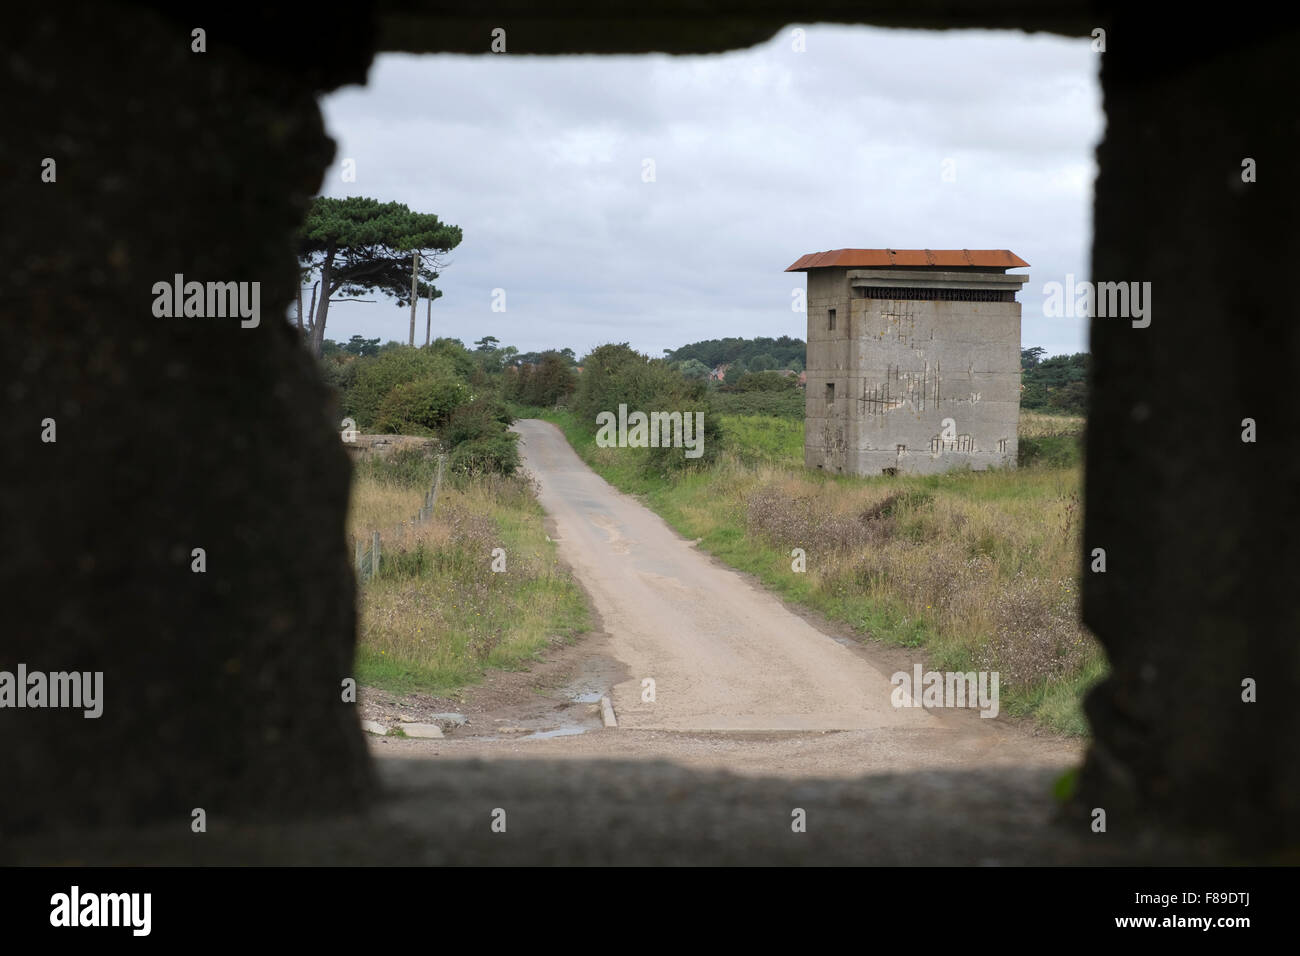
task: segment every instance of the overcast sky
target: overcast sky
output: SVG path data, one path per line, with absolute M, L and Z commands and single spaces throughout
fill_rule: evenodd
M 830 26 L 807 26 L 800 53 L 793 24 L 761 47 L 714 56 L 573 57 L 392 55 L 377 58 L 365 87 L 346 87 L 323 101 L 327 127 L 339 146 L 321 193 L 399 201 L 463 228 L 464 240 L 447 258 L 433 310 L 434 333 L 471 342 L 489 334 L 526 352 L 568 346 L 581 355 L 600 343 L 626 341 L 652 356 L 701 338 L 806 335 L 806 314 L 792 311 L 792 290 L 805 287 L 804 274 L 782 271 L 804 253 L 840 248 L 1008 248 L 1030 263 L 1023 302 L 1022 345 L 1043 345 L 1051 354 L 1086 350 L 1086 319 L 1042 317 L 1044 282 L 1088 278 L 1095 148 L 1104 129 L 1095 55 L 1088 40 L 988 31 L 917 32 Z M 409 312 L 382 298 L 377 304 L 337 303 L 331 307 L 326 336 L 343 342 L 352 334 L 407 341 Z M 356 182 L 342 182 L 343 160 L 355 160 Z M 494 289 L 505 289 L 505 312 L 492 311 Z M 425 305 L 420 304 L 416 343 L 424 342 Z

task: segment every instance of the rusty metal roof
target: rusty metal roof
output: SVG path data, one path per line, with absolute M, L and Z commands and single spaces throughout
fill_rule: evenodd
M 806 254 L 784 271 L 805 271 L 816 268 L 837 267 L 855 268 L 901 266 L 944 267 L 986 267 L 1007 268 L 1028 267 L 1028 263 L 1008 250 L 942 250 L 860 249 L 839 249 L 825 252 Z

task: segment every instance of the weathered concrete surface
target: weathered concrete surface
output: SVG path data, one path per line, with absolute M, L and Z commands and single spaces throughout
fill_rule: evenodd
M 0 509 L 0 590 L 6 602 L 0 669 L 103 671 L 103 716 L 85 720 L 79 711 L 3 710 L 0 719 L 5 785 L 0 788 L 0 819 L 8 836 L 28 829 L 163 821 L 188 829 L 192 808 L 204 808 L 210 820 L 282 817 L 355 808 L 368 790 L 369 765 L 354 705 L 341 702 L 341 681 L 351 674 L 355 621 L 352 575 L 343 531 L 350 470 L 320 377 L 282 316 L 295 292 L 293 237 L 332 153 L 314 96 L 321 89 L 365 76 L 364 8 L 331 28 L 318 17 L 276 20 L 295 31 L 291 49 L 277 48 L 288 33 L 256 33 L 279 14 L 204 17 L 208 53 L 192 53 L 190 26 L 138 7 L 106 3 L 65 3 L 8 12 L 5 34 L 6 133 L 0 140 L 6 228 L 0 232 L 0 379 L 9 426 Z M 155 318 L 153 286 L 178 274 L 189 280 L 260 282 L 260 322 L 243 329 L 238 318 Z M 56 159 L 56 182 L 41 182 L 43 158 Z M 40 441 L 45 418 L 56 421 L 57 443 Z M 206 573 L 191 571 L 194 548 L 206 550 Z
M 666 762 L 428 761 L 380 760 L 377 767 L 386 792 L 371 814 L 270 827 L 232 829 L 218 822 L 201 836 L 159 828 L 122 833 L 70 832 L 44 842 L 24 841 L 10 847 L 5 862 L 154 863 L 186 864 L 579 865 L 1017 865 L 1192 863 L 1214 858 L 1211 846 L 1141 842 L 1058 823 L 1050 793 L 1055 773 L 1038 769 L 879 775 L 850 780 L 757 779 L 688 770 Z M 795 808 L 806 811 L 806 833 L 792 831 Z M 492 832 L 493 811 L 505 810 L 505 833 Z
M 1111 832 L 1130 832 L 1154 820 L 1230 834 L 1265 846 L 1300 846 L 1300 606 L 1294 598 L 1300 575 L 1300 449 L 1291 430 L 1299 418 L 1300 317 L 1288 288 L 1300 259 L 1300 195 L 1293 169 L 1300 147 L 1300 125 L 1291 111 L 1276 111 L 1276 92 L 1294 84 L 1297 33 L 1251 18 L 1226 23 L 1209 48 L 1197 47 L 1192 21 L 1117 14 L 1101 69 L 1108 126 L 1098 153 L 1093 280 L 1152 282 L 1151 325 L 1140 329 L 1121 317 L 1092 321 L 1093 388 L 1088 423 L 1084 549 L 1105 548 L 1108 570 L 1085 575 L 1083 617 L 1109 654 L 1114 671 L 1086 702 L 1096 741 L 1085 768 L 1079 813 L 1105 807 Z M 1258 183 L 1242 183 L 1242 162 L 1248 156 L 1258 161 Z M 1242 703 L 1242 681 L 1258 681 L 1258 704 Z M 1257 421 L 1258 441 L 1242 443 L 1244 418 Z
M 417 450 L 430 457 L 434 455 L 439 447 L 436 439 L 413 436 L 374 434 L 357 434 L 342 442 L 344 448 L 354 461 L 370 456 L 377 458 L 386 458 L 395 453 Z
M 838 473 L 878 475 L 885 471 L 927 474 L 955 468 L 1014 467 L 1018 456 L 1021 303 L 914 299 L 900 300 L 861 296 L 870 287 L 1017 291 L 1027 277 L 998 271 L 960 273 L 938 269 L 875 269 L 824 267 L 807 270 L 807 380 L 805 420 L 805 465 Z
M 444 735 L 441 725 L 433 724 L 411 722 L 413 723 L 403 723 L 400 727 L 401 731 L 409 737 L 427 739 L 442 739 Z

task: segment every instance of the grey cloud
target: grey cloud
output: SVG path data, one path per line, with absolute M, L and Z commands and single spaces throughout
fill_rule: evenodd
M 1103 128 L 1095 56 L 1086 40 L 987 32 L 939 34 L 823 26 L 806 28 L 807 53 L 792 51 L 790 27 L 759 48 L 706 57 L 381 57 L 366 87 L 341 90 L 323 102 L 328 127 L 339 142 L 338 157 L 356 160 L 357 183 L 341 183 L 337 166 L 327 173 L 323 193 L 399 200 L 464 228 L 465 242 L 449 256 L 433 311 L 435 332 L 471 341 L 487 333 L 526 350 L 569 346 L 580 353 L 604 341 L 628 341 L 651 354 L 697 339 L 737 335 L 804 335 L 804 316 L 790 311 L 790 293 L 804 278 L 781 271 L 801 253 L 845 246 L 1010 247 L 1032 264 L 1024 301 L 1024 341 L 1059 353 L 1087 347 L 1082 321 L 1041 317 L 1041 285 L 1068 272 L 1087 277 L 1094 148 Z M 389 302 L 332 307 L 329 337 L 343 340 L 353 333 L 405 340 L 407 313 Z M 507 313 L 489 311 L 494 288 L 507 289 Z M 943 160 L 955 160 L 957 182 L 941 181 Z M 656 163 L 656 182 L 642 183 L 642 160 Z

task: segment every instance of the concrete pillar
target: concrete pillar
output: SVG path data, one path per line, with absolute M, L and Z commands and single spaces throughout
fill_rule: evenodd
M 6 135 L 0 139 L 6 229 L 0 231 L 0 386 L 5 390 L 6 448 L 0 511 L 0 593 L 6 595 L 0 669 L 103 671 L 103 716 L 87 720 L 79 710 L 5 710 L 0 726 L 6 785 L 0 788 L 0 819 L 12 830 L 157 822 L 187 834 L 193 808 L 204 808 L 210 828 L 232 819 L 291 817 L 358 807 L 369 790 L 370 768 L 354 705 L 341 701 L 355 640 L 354 588 L 344 527 L 350 468 L 321 380 L 283 315 L 296 292 L 292 235 L 333 154 L 315 101 L 317 90 L 362 78 L 370 56 L 364 5 L 345 19 L 231 11 L 182 22 L 138 5 L 70 3 L 16 11 L 5 33 Z M 238 318 L 156 317 L 154 286 L 179 274 L 192 281 L 260 282 L 260 323 L 244 329 Z M 39 440 L 46 417 L 57 421 L 57 443 Z M 194 52 L 193 26 L 206 27 L 206 52 Z M 192 549 L 206 550 L 206 572 L 192 571 Z M 45 157 L 57 162 L 55 182 L 40 181 Z
M 1140 329 L 1124 318 L 1095 318 L 1092 325 L 1093 393 L 1087 440 L 1085 552 L 1105 548 L 1107 571 L 1085 575 L 1083 615 L 1113 661 L 1113 673 L 1086 701 L 1095 737 L 1082 778 L 1077 809 L 1106 808 L 1109 833 L 1130 837 L 1157 823 L 1206 831 L 1260 846 L 1294 845 L 1300 830 L 1300 608 L 1295 596 L 1300 574 L 1300 456 L 1293 429 L 1300 416 L 1295 370 L 1300 360 L 1300 323 L 1292 287 L 1300 258 L 1300 211 L 1293 163 L 1300 152 L 1300 124 L 1277 100 L 1278 91 L 1293 87 L 1296 37 L 1253 18 L 1230 19 L 1207 33 L 1200 21 L 1119 15 L 1109 26 L 1102 73 L 1107 121 L 1096 191 L 1093 279 L 1151 282 L 1151 325 Z M 1242 183 L 1242 162 L 1250 157 L 1258 162 L 1258 182 Z M 1258 703 L 1244 703 L 1242 682 L 1258 681 Z M 1257 442 L 1241 441 L 1246 417 L 1257 422 Z

